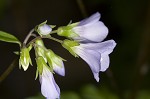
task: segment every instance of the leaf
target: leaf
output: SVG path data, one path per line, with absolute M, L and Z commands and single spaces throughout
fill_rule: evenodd
M 12 43 L 16 43 L 20 45 L 21 47 L 21 42 L 14 36 L 10 34 L 3 31 L 0 31 L 0 41 L 2 41 Z

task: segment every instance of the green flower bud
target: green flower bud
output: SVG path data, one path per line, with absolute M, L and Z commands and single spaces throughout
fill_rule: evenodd
M 78 57 L 78 55 L 74 52 L 73 47 L 78 46 L 79 46 L 79 43 L 76 41 L 74 41 L 66 39 L 66 40 L 63 41 L 62 46 L 70 52 L 73 56 Z
M 36 58 L 37 68 L 36 74 L 36 78 L 38 77 L 38 73 L 40 75 L 42 75 L 44 65 L 45 66 L 49 68 L 46 63 L 43 57 L 40 56 Z M 51 70 L 52 70 L 52 69 L 51 68 Z
M 21 68 L 21 65 L 25 72 L 28 68 L 29 66 L 29 62 L 32 66 L 32 62 L 30 57 L 29 50 L 29 49 L 25 47 L 21 49 L 19 63 L 19 68 Z
M 58 66 L 62 67 L 63 63 L 62 65 L 62 60 L 66 61 L 64 59 L 57 55 L 51 50 L 50 49 L 45 52 L 45 53 L 49 66 L 55 66 L 55 64 Z
M 75 24 L 70 24 L 67 26 L 63 26 L 58 28 L 57 33 L 59 36 L 64 36 L 70 38 L 78 37 L 78 33 L 77 35 L 73 30 L 72 31 L 73 27 L 77 26 L 78 23 L 73 23 Z
M 57 55 L 51 50 L 50 49 L 46 51 L 46 54 L 45 52 L 48 62 L 49 66 L 51 66 L 53 70 L 53 71 L 62 76 L 65 76 L 65 71 L 63 61 L 66 61 L 64 59 Z
M 35 51 L 36 56 L 42 56 L 44 59 L 47 64 L 47 60 L 45 54 L 45 49 L 46 49 L 42 40 L 41 39 L 37 39 L 35 42 L 36 46 Z

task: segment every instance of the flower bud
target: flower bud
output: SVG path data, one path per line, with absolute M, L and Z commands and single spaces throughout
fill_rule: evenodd
M 49 66 L 48 67 L 43 57 L 40 56 L 36 58 L 37 69 L 36 76 L 37 79 L 39 73 L 39 75 L 42 75 L 43 69 L 45 67 L 49 68 L 51 71 L 52 71 L 51 67 L 50 69 Z
M 45 53 L 49 66 L 52 66 L 53 70 L 60 75 L 63 76 L 65 75 L 65 71 L 63 61 L 64 59 L 57 55 L 51 50 L 49 48 L 49 50 L 45 52 Z
M 46 24 L 47 21 L 44 22 L 39 25 L 38 26 L 37 32 L 41 35 L 46 35 L 51 34 L 49 33 L 53 30 L 52 29 L 49 25 Z
M 25 72 L 28 68 L 29 66 L 29 62 L 32 66 L 31 57 L 30 59 L 29 49 L 25 47 L 21 49 L 19 62 L 19 66 L 21 69 L 21 65 Z
M 35 50 L 36 56 L 42 56 L 44 59 L 47 64 L 47 60 L 45 54 L 45 50 L 43 49 L 46 49 L 42 40 L 41 39 L 37 39 L 35 42 L 36 46 Z

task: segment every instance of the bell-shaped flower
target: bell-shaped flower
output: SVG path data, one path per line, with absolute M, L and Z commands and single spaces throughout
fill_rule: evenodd
M 69 40 L 65 40 L 63 44 L 63 48 L 64 47 L 69 51 L 71 48 L 71 51 L 82 58 L 89 66 L 91 69 L 95 79 L 96 79 L 97 82 L 99 82 L 99 73 L 100 71 L 104 71 L 108 68 L 109 64 L 109 55 L 113 50 L 116 45 L 115 41 L 113 40 L 109 40 L 104 42 L 98 43 L 89 43 L 83 44 L 81 43 L 77 46 L 72 46 L 72 47 L 66 44 L 70 43 L 68 42 L 73 42 Z
M 62 76 L 65 76 L 65 70 L 64 66 L 63 61 L 66 61 L 64 59 L 54 53 L 52 50 L 48 49 L 45 53 L 49 66 L 52 66 L 53 70 L 58 74 Z
M 20 52 L 19 66 L 20 69 L 21 67 L 21 65 L 25 72 L 28 68 L 30 63 L 32 66 L 32 63 L 29 52 L 29 49 L 25 47 L 23 47 Z
M 57 85 L 55 81 L 51 70 L 50 67 L 48 67 L 43 58 L 44 57 L 39 56 L 41 57 L 37 57 L 36 59 L 37 65 L 37 74 L 39 74 L 39 78 L 41 85 L 41 91 L 42 95 L 46 97 L 46 99 L 60 99 L 60 89 L 58 85 Z
M 51 29 L 50 25 L 45 24 L 48 22 L 46 21 L 44 22 L 39 25 L 38 24 L 37 31 L 39 34 L 39 35 L 43 36 L 41 35 L 46 35 L 50 34 L 51 30 L 52 32 L 52 27 Z
M 63 36 L 77 40 L 81 42 L 100 42 L 105 39 L 108 33 L 108 29 L 104 24 L 102 21 L 99 21 L 100 17 L 100 13 L 98 12 L 94 14 L 90 16 L 90 17 L 83 20 L 79 22 L 67 25 L 68 26 L 63 26 L 58 28 L 58 35 Z

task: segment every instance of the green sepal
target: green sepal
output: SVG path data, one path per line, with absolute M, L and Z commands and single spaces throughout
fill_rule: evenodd
M 8 42 L 11 43 L 15 43 L 19 44 L 20 47 L 21 45 L 21 43 L 15 36 L 3 31 L 0 31 L 0 41 Z
M 31 62 L 30 54 L 28 48 L 24 47 L 23 47 L 20 52 L 19 66 L 20 70 L 21 69 L 21 65 L 25 72 L 28 68 L 30 63 L 32 66 L 32 60 Z
M 17 51 L 12 52 L 17 55 L 20 55 L 20 53 L 21 52 Z
M 67 26 L 71 25 L 72 21 L 71 19 Z
M 48 25 L 52 28 L 55 28 L 57 26 L 55 25 Z
M 38 78 L 39 72 L 38 74 L 38 69 L 37 67 L 36 73 L 35 80 Z
M 74 52 L 73 47 L 78 46 L 79 46 L 79 43 L 76 41 L 65 39 L 62 44 L 62 46 L 66 49 L 75 57 L 80 57 Z
M 44 58 L 40 56 L 36 58 L 37 69 L 39 74 L 42 75 L 43 70 L 43 66 L 44 66 L 48 65 L 46 64 L 44 59 L 42 59 Z
M 42 56 L 44 59 L 47 64 L 47 60 L 45 54 L 45 50 L 47 50 L 44 45 L 43 41 L 41 39 L 37 39 L 35 42 L 36 46 L 35 51 L 36 56 Z
M 33 44 L 31 43 L 28 47 L 29 52 L 33 47 Z
M 57 66 L 61 66 L 62 68 L 62 61 L 66 61 L 66 60 L 55 54 L 52 50 L 48 49 L 45 53 L 46 57 L 48 61 L 48 63 L 50 67 L 53 66 L 54 66 L 55 63 Z M 52 68 L 53 68 L 54 67 L 52 67 Z
M 41 26 L 42 26 L 47 23 L 47 20 L 43 22 L 36 26 L 34 29 L 41 37 L 42 35 L 39 30 L 38 28 Z
M 37 80 L 38 74 L 41 75 L 42 75 L 43 71 L 43 68 L 46 68 L 44 67 L 48 68 L 52 73 L 53 71 L 53 69 L 47 65 L 43 57 L 41 56 L 40 56 L 36 58 L 37 68 L 35 80 L 36 78 Z
M 78 37 L 79 35 L 75 33 L 72 29 L 73 29 L 73 27 L 77 26 L 78 23 L 74 23 L 72 24 L 68 24 L 67 26 L 63 26 L 58 28 L 57 33 L 59 36 L 64 36 L 70 38 Z

